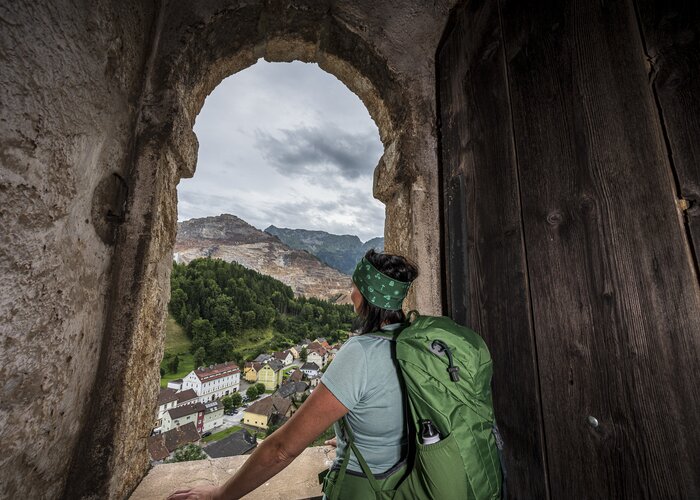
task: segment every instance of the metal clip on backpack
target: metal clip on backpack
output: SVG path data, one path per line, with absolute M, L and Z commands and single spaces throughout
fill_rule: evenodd
M 332 471 L 324 482 L 324 491 L 329 499 L 362 499 L 366 498 L 418 500 L 437 499 L 441 500 L 490 499 L 495 500 L 501 497 L 502 475 L 499 451 L 497 445 L 491 391 L 492 362 L 487 346 L 478 334 L 446 317 L 417 316 L 414 321 L 397 334 L 371 333 L 375 337 L 396 342 L 396 360 L 403 378 L 413 430 L 419 430 L 423 420 L 430 420 L 440 433 L 440 440 L 432 444 L 423 445 L 417 432 L 406 464 L 384 478 L 376 479 L 355 446 L 350 426 L 345 420 L 340 424 L 348 438 L 348 450 L 338 471 Z M 366 477 L 346 474 L 346 470 L 350 449 L 354 453 Z

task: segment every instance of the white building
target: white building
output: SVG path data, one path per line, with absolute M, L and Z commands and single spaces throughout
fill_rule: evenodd
M 289 349 L 284 351 L 278 351 L 273 354 L 273 358 L 281 362 L 284 366 L 288 366 L 292 363 L 294 359 L 293 355 Z
M 179 391 L 182 389 L 182 383 L 183 383 L 182 379 L 176 379 L 168 382 L 167 387 Z
M 177 427 L 183 426 L 189 423 L 194 423 L 198 432 L 203 432 L 204 416 L 207 407 L 200 403 L 195 403 L 176 407 L 166 411 L 163 415 L 161 429 L 163 433 Z
M 214 401 L 222 397 L 238 391 L 240 386 L 240 369 L 234 362 L 228 362 L 194 370 L 189 373 L 183 380 L 182 390 L 192 389 L 197 394 L 199 402 L 205 402 Z
M 191 389 L 185 391 L 179 392 L 171 388 L 161 388 L 158 397 L 158 405 L 155 426 L 153 430 L 153 434 L 159 434 L 172 428 L 172 423 L 170 422 L 168 412 L 172 409 L 185 405 L 190 405 L 198 402 L 198 395 Z
M 168 388 L 160 389 L 158 397 L 158 406 L 156 418 L 156 424 L 154 429 L 154 433 L 159 434 L 161 430 L 164 413 L 171 409 L 176 407 L 178 402 L 178 396 L 175 389 Z
M 224 418 L 224 406 L 220 402 L 216 401 L 205 403 L 206 410 L 204 414 L 203 427 L 203 432 L 207 432 L 224 424 L 223 416 Z
M 306 363 L 315 363 L 319 367 L 323 367 L 325 364 L 325 357 L 320 350 L 314 350 L 312 351 L 308 351 Z
M 319 373 L 320 369 L 317 363 L 307 361 L 301 368 L 301 370 L 307 377 L 312 378 L 317 377 Z

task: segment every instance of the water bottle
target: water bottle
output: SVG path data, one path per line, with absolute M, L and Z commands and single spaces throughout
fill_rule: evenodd
M 434 425 L 431 420 L 421 420 L 421 437 L 423 445 L 427 445 L 439 442 L 441 439 L 440 435 L 437 429 Z

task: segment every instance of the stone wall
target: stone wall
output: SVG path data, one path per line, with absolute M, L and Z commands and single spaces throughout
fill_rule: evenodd
M 205 98 L 221 80 L 258 60 L 316 62 L 343 82 L 362 99 L 379 128 L 386 151 L 375 172 L 374 195 L 387 205 L 386 248 L 410 256 L 423 270 L 410 301 L 425 314 L 440 311 L 438 184 L 435 118 L 434 54 L 454 0 L 434 2 L 349 0 L 219 1 L 193 2 L 24 2 L 0 9 L 2 53 L 8 56 L 0 77 L 3 107 L 0 135 L 2 155 L 0 216 L 3 226 L 0 267 L 2 274 L 2 397 L 0 438 L 10 444 L 0 463 L 3 495 L 10 496 L 86 498 L 124 498 L 138 483 L 148 467 L 145 440 L 152 424 L 163 345 L 163 329 L 176 224 L 176 184 L 195 171 L 197 141 L 191 128 Z
M 172 492 L 197 486 L 223 484 L 236 473 L 249 457 L 249 455 L 237 456 L 158 465 L 151 469 L 128 500 L 149 500 L 166 498 Z M 246 500 L 280 500 L 320 498 L 322 493 L 318 478 L 319 473 L 328 469 L 335 457 L 335 450 L 329 447 L 310 447 L 305 450 L 285 469 L 252 492 L 245 496 Z
M 128 165 L 145 54 L 153 11 L 147 2 L 55 1 L 51 2 L 9 2 L 0 7 L 0 50 L 3 60 L 0 81 L 1 118 L 0 123 L 0 332 L 0 378 L 3 387 L 0 402 L 0 442 L 4 443 L 0 463 L 0 498 L 55 498 L 61 494 L 73 451 L 84 422 L 100 357 L 105 320 L 108 309 L 115 224 L 121 209 L 121 182 Z M 105 218 L 110 209 L 116 218 Z

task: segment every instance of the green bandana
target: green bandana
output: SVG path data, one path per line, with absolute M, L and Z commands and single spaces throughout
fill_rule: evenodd
M 411 284 L 410 282 L 404 282 L 393 279 L 377 270 L 367 259 L 364 258 L 358 263 L 352 276 L 352 280 L 364 298 L 371 304 L 382 309 L 393 310 L 399 310 Z

